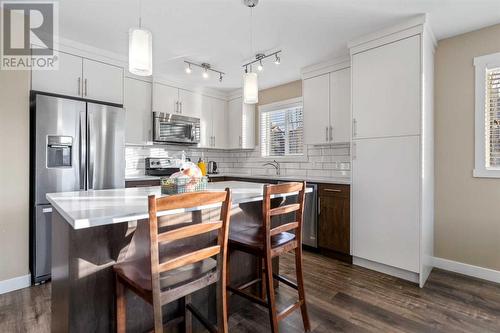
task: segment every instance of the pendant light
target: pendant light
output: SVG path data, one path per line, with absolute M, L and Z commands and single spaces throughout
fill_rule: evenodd
M 152 34 L 149 30 L 142 28 L 142 1 L 140 2 L 139 19 L 139 27 L 129 29 L 129 71 L 133 74 L 141 76 L 148 76 L 152 75 Z
M 247 104 L 254 104 L 258 103 L 258 80 L 257 73 L 250 72 L 246 69 L 244 74 L 243 81 L 243 89 L 244 103 Z
M 252 68 L 250 65 L 250 72 L 248 71 L 248 67 L 245 67 L 245 72 L 243 76 L 243 99 L 245 104 L 254 104 L 258 103 L 258 78 L 257 73 L 252 73 Z M 243 2 L 246 6 L 250 8 L 250 43 L 252 54 L 253 52 L 253 28 L 252 30 L 253 8 L 258 4 L 258 0 L 243 0 Z

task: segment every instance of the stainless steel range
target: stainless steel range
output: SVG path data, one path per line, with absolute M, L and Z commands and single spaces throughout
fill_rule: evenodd
M 51 215 L 52 209 L 46 198 L 46 193 L 86 190 L 120 188 L 125 186 L 124 174 L 125 170 L 124 142 L 125 112 L 121 107 L 88 102 L 83 100 L 57 97 L 52 95 L 32 92 L 30 103 L 31 128 L 30 169 L 30 245 L 30 265 L 33 283 L 49 280 L 51 271 Z
M 145 159 L 145 174 L 149 176 L 163 176 L 167 177 L 179 171 L 179 167 L 177 163 L 173 160 L 169 158 L 155 158 L 149 157 Z

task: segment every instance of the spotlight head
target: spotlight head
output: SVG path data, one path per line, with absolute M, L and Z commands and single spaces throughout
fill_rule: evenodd
M 188 65 L 185 69 L 185 71 L 187 74 L 191 74 L 192 72 L 191 66 L 189 63 Z
M 209 77 L 208 71 L 205 69 L 206 70 L 202 73 L 202 77 L 205 79 L 208 79 Z
M 278 65 L 280 64 L 280 57 L 277 55 L 276 54 L 275 64 Z
M 256 68 L 260 71 L 264 70 L 263 69 L 263 66 L 262 61 L 260 61 L 258 67 Z
M 223 76 L 221 73 L 219 76 L 219 82 L 222 82 L 223 78 Z

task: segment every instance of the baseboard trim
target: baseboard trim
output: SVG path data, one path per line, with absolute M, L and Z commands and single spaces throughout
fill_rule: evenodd
M 31 276 L 32 275 L 28 274 L 27 275 L 15 277 L 7 280 L 0 281 L 0 294 L 2 294 L 21 289 L 28 287 L 31 285 Z
M 486 280 L 491 282 L 500 283 L 500 271 L 495 270 L 472 265 L 450 260 L 442 258 L 434 257 L 434 267 L 437 268 L 457 273 L 481 279 Z
M 393 276 L 415 283 L 419 284 L 419 273 L 412 272 L 394 267 L 372 261 L 362 258 L 357 257 L 353 257 L 353 264 L 389 275 Z

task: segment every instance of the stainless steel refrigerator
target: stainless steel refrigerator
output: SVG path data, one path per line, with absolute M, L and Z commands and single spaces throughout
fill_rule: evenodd
M 50 278 L 51 268 L 51 217 L 52 209 L 46 198 L 47 193 L 118 188 L 124 188 L 125 158 L 124 145 L 125 112 L 121 106 L 95 103 L 79 99 L 62 98 L 54 95 L 32 92 L 30 99 L 31 139 L 30 196 L 31 214 L 30 241 L 31 245 L 30 262 L 33 283 L 43 282 Z

